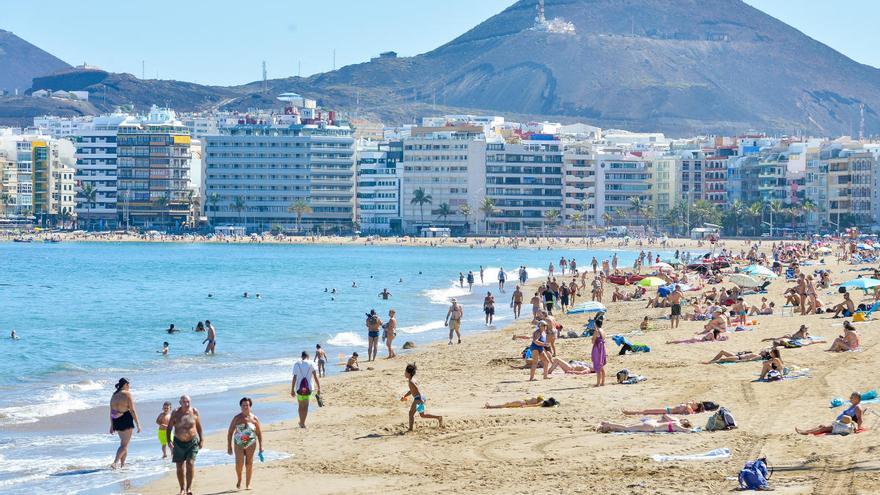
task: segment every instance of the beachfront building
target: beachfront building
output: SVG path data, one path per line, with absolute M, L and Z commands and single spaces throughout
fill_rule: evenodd
M 206 213 L 211 225 L 244 225 L 249 232 L 267 231 L 276 226 L 288 230 L 296 229 L 329 233 L 350 231 L 355 215 L 355 160 L 353 132 L 348 123 L 335 120 L 333 112 L 325 119 L 314 109 L 305 108 L 311 117 L 302 119 L 295 107 L 288 107 L 285 115 L 276 115 L 256 123 L 244 123 L 221 129 L 221 135 L 207 136 L 204 155 Z M 304 203 L 307 208 L 295 207 Z
M 591 143 L 587 141 L 565 143 L 563 158 L 563 204 L 562 217 L 564 222 L 577 228 L 586 228 L 595 227 L 600 221 L 601 212 L 596 209 L 597 191 L 596 183 L 597 177 L 597 166 L 596 157 Z
M 492 199 L 497 210 L 488 221 L 490 232 L 512 235 L 541 232 L 553 228 L 562 222 L 563 204 L 562 182 L 563 174 L 562 145 L 554 135 L 533 134 L 526 140 L 511 143 L 500 140 L 491 140 L 487 143 L 486 160 L 486 197 Z
M 486 181 L 486 142 L 482 127 L 467 125 L 437 127 L 415 127 L 410 130 L 410 136 L 403 139 L 403 156 L 401 177 L 401 216 L 404 233 L 418 234 L 422 228 L 437 226 L 452 228 L 453 233 L 482 232 L 478 220 L 484 216 L 480 209 L 485 197 Z M 472 213 L 465 217 L 461 210 L 462 205 L 468 205 Z M 420 202 L 415 200 L 418 194 L 425 198 Z M 437 213 L 448 209 L 447 215 Z
M 358 150 L 357 171 L 357 223 L 361 231 L 366 234 L 397 234 L 403 231 L 400 216 L 400 180 L 398 164 L 403 158 L 403 142 L 390 142 L 366 147 Z
M 32 195 L 33 213 L 38 224 L 42 226 L 63 226 L 73 219 L 75 207 L 74 169 L 72 161 L 72 145 L 68 140 L 38 139 L 30 142 L 32 157 Z
M 658 219 L 665 218 L 681 199 L 679 195 L 680 161 L 678 156 L 671 154 L 659 154 L 652 157 L 649 162 L 652 198 L 653 215 Z
M 71 138 L 76 135 L 78 131 L 93 119 L 89 116 L 72 116 L 74 117 L 46 115 L 33 118 L 34 127 L 38 130 L 40 134 L 57 139 L 66 138 Z
M 17 162 L 9 157 L 5 150 L 0 149 L 0 220 L 5 220 L 11 217 L 15 210 L 16 203 L 18 196 L 18 177 Z
M 119 125 L 132 118 L 125 114 L 113 114 L 95 117 L 92 121 L 84 124 L 78 128 L 73 138 L 76 149 L 76 169 L 75 178 L 77 186 L 76 211 L 79 228 L 101 230 L 118 228 L 117 195 L 117 136 Z
M 633 208 L 634 199 L 644 206 L 653 204 L 653 194 L 651 172 L 651 168 L 648 164 L 649 160 L 641 156 L 626 154 L 599 155 L 597 174 L 597 187 L 600 196 L 597 201 L 597 209 L 602 211 L 601 225 L 612 224 L 634 226 L 647 224 L 646 210 L 638 211 Z
M 835 144 L 821 151 L 820 159 L 827 165 L 827 189 L 828 205 L 826 222 L 837 229 L 849 226 L 867 226 L 873 223 L 872 201 L 873 167 L 875 163 L 873 155 L 860 147 Z
M 135 119 L 128 119 L 118 124 L 117 147 L 117 208 L 120 226 L 174 231 L 183 228 L 190 216 L 190 137 L 187 129 L 177 118 L 173 110 L 153 106 L 147 116 Z

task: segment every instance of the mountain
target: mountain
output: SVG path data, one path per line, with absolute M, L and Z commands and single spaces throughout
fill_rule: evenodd
M 8 31 L 0 29 L 0 89 L 5 89 L 12 94 L 16 88 L 21 93 L 31 87 L 33 77 L 45 75 L 71 66 L 67 63 L 31 44 Z
M 497 112 L 580 119 L 602 126 L 683 133 L 759 129 L 834 134 L 850 133 L 858 125 L 859 105 L 865 103 L 867 130 L 880 133 L 880 70 L 856 62 L 739 0 L 546 0 L 546 18 L 559 17 L 574 27 L 574 33 L 534 29 L 537 0 L 521 0 L 454 40 L 430 52 L 415 57 L 372 61 L 307 78 L 303 87 L 336 91 L 351 98 L 351 88 L 368 88 L 383 95 L 376 104 L 399 101 L 443 102 L 449 105 Z
M 170 81 L 141 80 L 127 74 L 110 74 L 81 88 L 93 92 L 92 104 L 101 109 L 124 103 L 142 107 L 151 103 L 168 104 L 182 110 L 216 108 L 245 110 L 257 106 L 278 106 L 273 95 L 293 90 L 317 99 L 326 106 L 393 123 L 410 122 L 424 115 L 451 112 L 497 113 L 513 118 L 588 122 L 599 126 L 662 131 L 672 135 L 759 130 L 829 135 L 852 134 L 858 127 L 860 105 L 864 105 L 867 133 L 880 134 L 880 70 L 858 63 L 739 0 L 546 0 L 544 21 L 536 22 L 538 0 L 521 0 L 452 41 L 429 52 L 412 57 L 382 57 L 313 76 L 269 80 L 269 91 L 263 94 L 261 82 L 226 88 Z M 62 73 L 61 80 L 80 79 L 84 85 L 88 76 Z M 57 85 L 63 81 L 41 78 L 39 85 Z M 0 118 L 6 108 L 0 99 Z

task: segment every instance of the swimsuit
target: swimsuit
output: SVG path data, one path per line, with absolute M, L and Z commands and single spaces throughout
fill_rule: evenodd
M 255 432 L 255 424 L 248 422 L 240 423 L 236 425 L 233 437 L 234 442 L 236 446 L 246 449 L 255 444 L 257 440 Z
M 114 431 L 125 431 L 134 429 L 134 422 L 133 417 L 130 411 L 126 411 L 120 414 L 118 411 L 111 409 L 111 420 Z
M 194 461 L 199 451 L 199 438 L 197 434 L 189 441 L 185 442 L 179 439 L 175 436 L 173 441 L 172 460 L 175 463 L 180 463 L 188 460 L 192 460 Z
M 420 413 L 424 413 L 425 411 L 425 407 L 424 403 L 426 399 L 424 396 L 418 395 L 414 395 L 413 400 L 416 405 L 416 412 Z
M 167 430 L 165 429 L 159 429 L 158 432 L 158 439 L 160 443 L 161 446 L 163 447 L 167 445 Z

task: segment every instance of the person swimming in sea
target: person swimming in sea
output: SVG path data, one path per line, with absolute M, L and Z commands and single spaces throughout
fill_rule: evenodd
M 11 332 L 10 338 L 13 340 L 18 340 L 21 338 L 19 337 L 18 337 L 15 330 L 13 329 Z
M 170 324 L 169 328 L 165 331 L 167 331 L 167 333 L 172 334 L 180 331 L 178 330 L 180 329 L 176 329 L 174 324 Z
M 165 341 L 161 350 L 157 351 L 159 353 L 163 355 L 163 356 L 167 356 L 169 353 L 169 342 Z

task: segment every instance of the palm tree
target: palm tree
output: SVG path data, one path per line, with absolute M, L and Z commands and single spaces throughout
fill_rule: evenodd
M 420 209 L 420 213 L 421 221 L 424 222 L 424 213 L 423 209 L 425 204 L 432 204 L 432 196 L 425 191 L 423 187 L 418 187 L 413 193 L 413 197 L 411 200 L 411 204 L 418 204 Z
M 488 234 L 489 230 L 489 226 L 490 218 L 495 214 L 499 212 L 500 210 L 495 204 L 494 200 L 490 198 L 486 197 L 478 209 L 484 214 L 486 225 L 486 233 Z
M 192 227 L 195 228 L 198 224 L 199 220 L 199 216 L 201 205 L 201 196 L 196 196 L 194 190 L 188 190 L 188 200 L 191 217 Z
M 60 214 L 59 215 L 61 222 L 61 227 L 62 229 L 66 228 L 66 225 L 68 221 L 71 217 L 72 216 L 70 210 L 67 208 L 63 208 Z
M 801 208 L 804 214 L 803 219 L 803 224 L 806 225 L 807 223 L 807 217 L 808 215 L 817 211 L 818 207 L 813 201 L 809 199 L 805 199 L 801 204 Z
M 585 214 L 579 211 L 576 211 L 570 215 L 570 219 L 575 228 L 578 228 L 579 224 L 581 224 L 582 223 L 585 216 Z
M 301 220 L 303 215 L 312 211 L 311 207 L 308 203 L 304 198 L 300 198 L 290 204 L 288 208 L 288 213 L 292 212 L 296 214 L 296 224 L 297 232 L 301 231 L 300 230 L 301 224 Z
M 763 204 L 759 202 L 755 202 L 748 206 L 746 212 L 752 222 L 752 233 L 753 235 L 757 234 L 759 224 L 763 209 Z
M 241 196 L 236 196 L 234 202 L 230 204 L 231 209 L 238 211 L 240 223 L 242 218 L 242 213 L 246 207 L 246 203 L 245 199 Z
M 449 215 L 451 215 L 454 213 L 449 204 L 447 203 L 443 203 L 439 205 L 439 209 L 435 212 L 438 218 L 438 219 L 442 219 L 445 221 Z
M 777 199 L 770 201 L 769 205 L 770 213 L 771 213 L 770 218 L 770 234 L 772 238 L 773 232 L 773 214 L 782 214 L 784 207 L 783 202 Z
M 92 203 L 96 201 L 97 189 L 90 183 L 86 183 L 80 191 L 80 197 L 84 200 L 90 221 L 92 221 L 91 214 Z
M 208 201 L 211 206 L 211 211 L 213 211 L 215 216 L 217 211 L 217 206 L 220 201 L 220 197 L 217 193 L 213 193 L 208 197 Z M 213 223 L 213 215 L 211 219 Z
M 459 206 L 459 213 L 464 216 L 466 224 L 469 222 L 469 217 L 472 213 L 472 210 L 469 204 L 466 203 Z
M 732 203 L 731 203 L 725 216 L 728 225 L 732 226 L 734 238 L 739 235 L 739 231 L 740 219 L 746 214 L 746 206 L 741 200 L 737 199 Z
M 637 217 L 640 216 L 645 206 L 645 204 L 639 196 L 632 196 L 629 201 L 629 211 L 635 214 Z
M 544 215 L 545 221 L 550 225 L 551 229 L 556 223 L 559 218 L 560 214 L 559 210 L 553 209 L 545 211 Z
M 166 209 L 169 203 L 168 196 L 161 196 L 153 200 L 153 205 L 155 209 L 159 211 L 161 224 L 164 224 L 166 213 Z
M 608 212 L 607 211 L 602 214 L 603 224 L 607 227 L 611 225 L 613 220 L 613 216 Z

